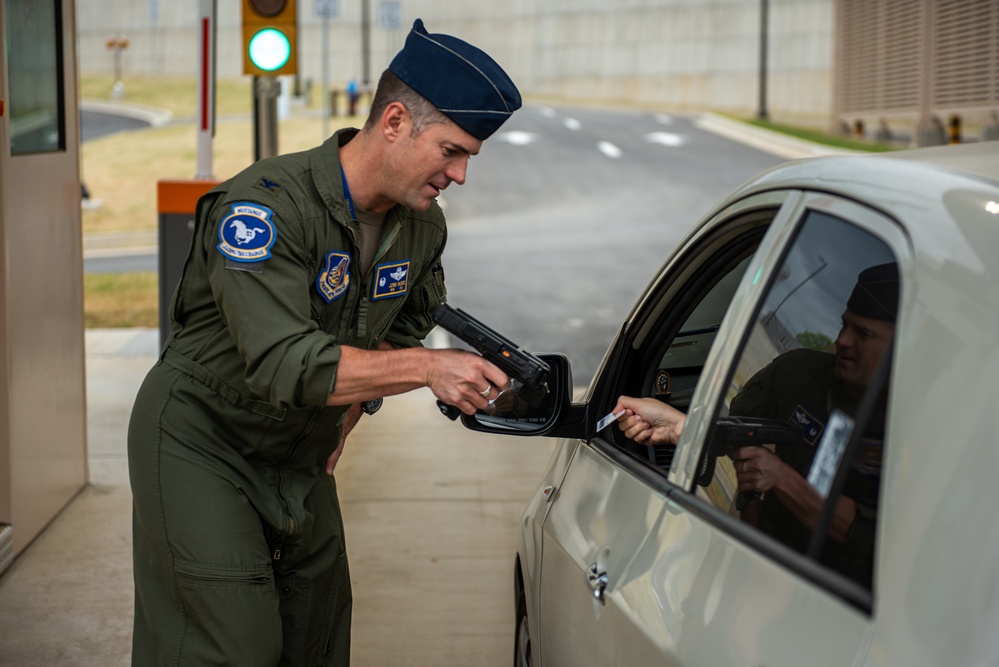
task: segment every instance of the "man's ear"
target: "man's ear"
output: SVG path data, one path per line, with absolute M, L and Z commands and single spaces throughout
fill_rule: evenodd
M 387 141 L 393 142 L 410 134 L 411 126 L 411 119 L 405 106 L 400 102 L 392 102 L 386 106 L 381 118 L 381 130 Z

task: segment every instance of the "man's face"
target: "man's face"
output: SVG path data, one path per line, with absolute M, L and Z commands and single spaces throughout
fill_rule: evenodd
M 468 160 L 479 151 L 483 142 L 473 137 L 450 120 L 430 125 L 417 135 L 407 134 L 401 138 L 393 162 L 395 200 L 408 207 L 420 211 L 426 210 L 447 186 L 453 182 L 459 185 L 465 183 Z
M 834 369 L 835 376 L 846 385 L 852 388 L 862 390 L 869 384 L 885 352 L 891 343 L 895 326 L 891 323 L 860 316 L 847 309 L 842 316 L 842 327 L 836 340 L 836 359 Z

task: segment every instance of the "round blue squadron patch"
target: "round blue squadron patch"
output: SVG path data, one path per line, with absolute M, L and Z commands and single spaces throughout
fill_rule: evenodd
M 239 202 L 231 205 L 231 211 L 222 221 L 219 228 L 219 236 L 220 242 L 217 248 L 225 257 L 238 262 L 257 262 L 271 258 L 270 248 L 276 240 L 277 232 L 271 221 L 273 212 L 266 207 L 247 202 Z
M 327 256 L 323 267 L 316 279 L 316 289 L 324 299 L 328 303 L 342 296 L 348 290 L 350 278 L 349 273 L 350 255 L 332 250 Z

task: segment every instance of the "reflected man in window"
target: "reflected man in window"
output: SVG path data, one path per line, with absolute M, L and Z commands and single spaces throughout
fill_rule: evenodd
M 825 501 L 806 479 L 819 443 L 834 408 L 853 416 L 893 339 L 898 301 L 898 266 L 890 262 L 863 270 L 842 314 L 842 324 L 833 353 L 801 348 L 782 354 L 753 376 L 732 401 L 730 412 L 733 416 L 777 419 L 802 427 L 802 443 L 769 448 L 754 446 L 739 447 L 732 453 L 738 492 L 750 500 L 741 507 L 741 517 L 792 548 L 805 552 Z M 870 585 L 887 397 L 883 391 L 864 430 L 862 447 L 853 461 L 828 530 L 828 541 L 822 557 L 823 562 L 863 584 Z M 682 413 L 656 400 L 621 397 L 615 410 L 625 409 L 630 412 L 618 422 L 627 437 L 647 445 L 676 443 L 686 420 Z

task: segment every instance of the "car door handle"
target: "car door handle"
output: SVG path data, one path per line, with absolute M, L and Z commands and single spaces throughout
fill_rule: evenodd
M 602 606 L 606 604 L 604 596 L 608 581 L 608 577 L 606 572 L 600 570 L 596 562 L 589 564 L 587 572 L 587 579 L 595 599 L 601 603 Z

